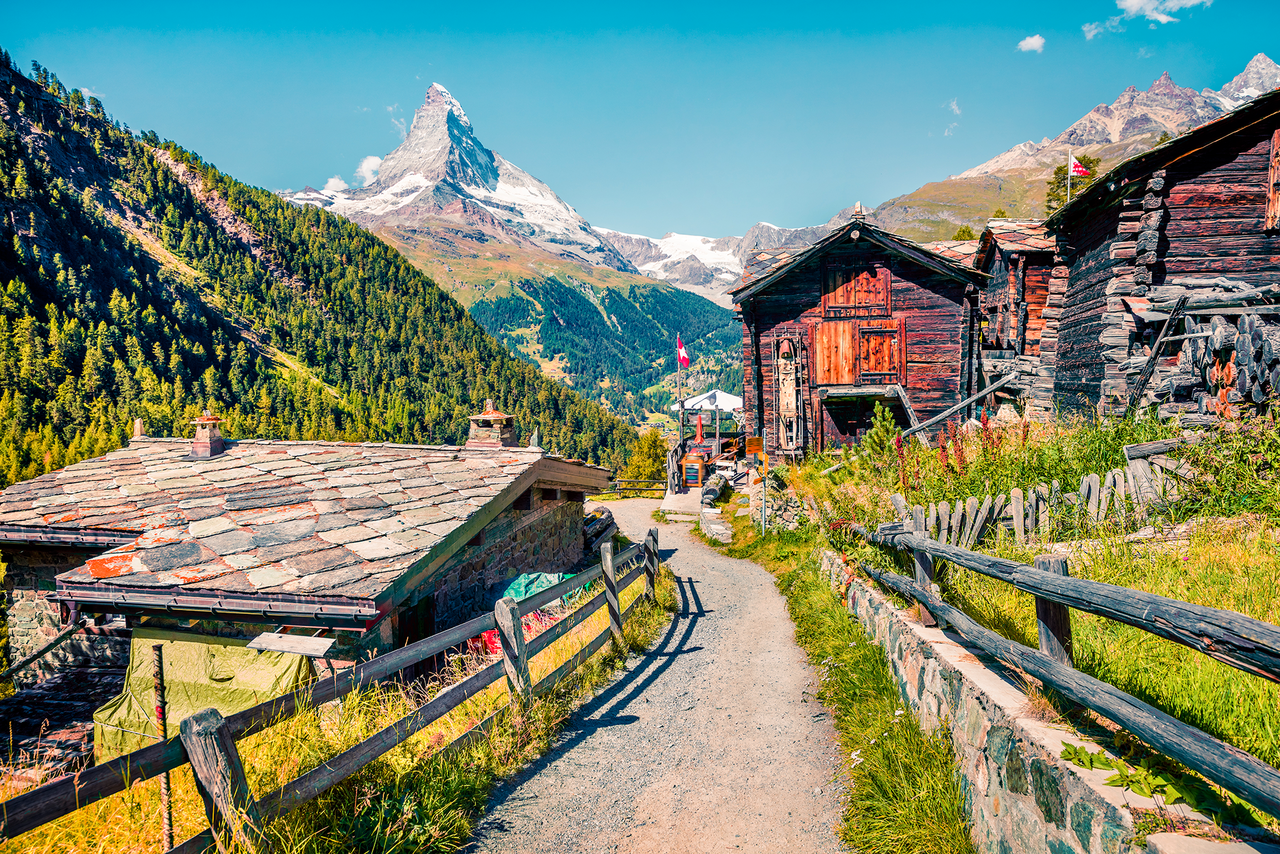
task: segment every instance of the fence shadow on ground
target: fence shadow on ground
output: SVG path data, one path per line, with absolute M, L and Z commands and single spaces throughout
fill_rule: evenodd
M 640 720 L 636 715 L 620 714 L 665 672 L 679 655 L 700 651 L 702 646 L 688 646 L 699 621 L 709 613 L 703 608 L 694 579 L 677 577 L 675 579 L 680 600 L 680 606 L 659 642 L 652 648 L 638 655 L 639 662 L 601 692 L 574 712 L 551 750 L 497 785 L 486 807 L 486 815 L 515 796 L 524 783 L 537 775 L 560 757 L 600 729 L 631 724 Z M 485 835 L 502 833 L 505 828 L 501 822 L 493 822 L 484 827 L 482 817 L 473 843 L 484 839 Z M 668 550 L 662 554 L 665 561 L 674 550 Z

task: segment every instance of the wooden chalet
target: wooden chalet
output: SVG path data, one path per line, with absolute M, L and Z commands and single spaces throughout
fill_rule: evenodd
M 1280 382 L 1280 249 L 1280 89 L 1113 168 L 1044 223 L 1066 265 L 1054 267 L 1048 290 L 1049 304 L 1062 300 L 1061 318 L 1051 318 L 1042 335 L 1047 338 L 1056 331 L 1057 351 L 1041 352 L 1041 372 L 1051 377 L 1058 407 L 1098 406 L 1104 412 L 1127 406 L 1131 396 L 1162 403 L 1164 415 L 1176 411 L 1215 411 L 1220 403 L 1264 403 Z M 1173 313 L 1166 336 L 1178 339 L 1163 348 L 1155 340 Z
M 510 417 L 491 408 L 473 417 L 468 443 L 464 447 L 363 443 L 221 439 L 213 419 L 198 419 L 197 439 L 134 437 L 126 447 L 0 490 L 0 558 L 5 562 L 9 661 L 24 659 L 83 617 L 95 622 L 14 676 L 24 686 L 67 666 L 118 666 L 128 659 L 131 630 L 141 625 L 242 639 L 282 626 L 336 633 L 335 658 L 348 659 L 393 649 L 476 616 L 511 577 L 531 571 L 563 572 L 583 555 L 583 501 L 608 483 L 610 471 L 544 454 L 538 447 L 517 447 Z
M 804 250 L 770 250 L 758 253 L 731 294 L 743 318 L 744 400 L 747 431 L 765 436 L 767 453 L 796 458 L 808 450 L 848 444 L 869 427 L 876 401 L 889 405 L 904 427 L 919 424 L 963 401 L 976 390 L 977 364 L 975 349 L 977 295 L 986 277 L 970 266 L 856 219 Z

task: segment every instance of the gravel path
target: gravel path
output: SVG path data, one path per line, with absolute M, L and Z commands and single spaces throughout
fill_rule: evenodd
M 836 736 L 826 710 L 811 697 L 817 677 L 793 639 L 793 626 L 771 576 L 755 563 L 721 556 L 691 536 L 686 525 L 659 525 L 660 549 L 677 579 L 681 608 L 652 651 L 632 658 L 622 676 L 571 717 L 552 751 L 497 787 L 468 851 L 475 852 L 835 852 L 840 850 L 832 829 L 840 819 L 839 796 L 832 777 L 838 764 Z M 637 542 L 650 526 L 657 500 L 637 499 L 609 504 L 622 531 Z

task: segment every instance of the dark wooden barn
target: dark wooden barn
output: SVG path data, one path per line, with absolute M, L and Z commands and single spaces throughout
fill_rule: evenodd
M 1057 351 L 1040 365 L 1053 379 L 1054 398 L 1060 408 L 1095 406 L 1108 413 L 1135 403 L 1161 402 L 1164 415 L 1177 411 L 1215 411 L 1219 402 L 1261 404 L 1280 386 L 1280 306 L 1275 305 L 1280 286 L 1280 96 L 1280 89 L 1113 168 L 1045 222 L 1069 274 L 1049 291 L 1062 290 L 1063 310 L 1056 322 Z M 1178 340 L 1160 348 L 1156 340 L 1172 312 L 1175 316 L 1165 334 Z M 1187 297 L 1184 309 L 1178 313 L 1179 297 Z
M 749 433 L 765 436 L 767 452 L 787 457 L 848 443 L 869 427 L 875 402 L 883 402 L 895 412 L 903 427 L 921 423 L 957 404 L 977 390 L 978 374 L 975 348 L 977 296 L 986 276 L 967 265 L 856 219 L 804 250 L 765 250 L 752 259 L 732 297 L 740 309 L 744 332 L 744 405 Z

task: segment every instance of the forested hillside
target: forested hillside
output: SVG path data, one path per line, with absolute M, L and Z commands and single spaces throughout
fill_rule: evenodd
M 479 241 L 477 231 L 439 220 L 428 220 L 412 228 L 378 228 L 372 232 L 396 248 L 455 297 L 486 330 L 516 354 L 540 366 L 586 396 L 606 403 L 612 411 L 638 424 L 673 401 L 671 390 L 658 384 L 675 373 L 675 340 L 680 334 L 695 358 L 703 358 L 721 387 L 738 394 L 741 387 L 741 331 L 730 310 L 667 283 L 634 274 L 557 258 L 542 250 Z
M 228 418 L 229 436 L 456 443 L 465 437 L 467 419 L 489 397 L 516 416 L 522 437 L 539 428 L 544 447 L 593 461 L 617 465 L 634 433 L 617 419 L 508 354 L 458 304 L 394 250 L 357 226 L 313 207 L 300 208 L 228 177 L 196 156 L 149 133 L 137 138 L 108 118 L 99 100 L 65 88 L 54 75 L 33 63 L 32 80 L 19 73 L 0 49 L 0 420 L 0 481 L 6 484 L 111 448 L 124 440 L 133 417 L 142 417 L 150 435 L 183 435 L 190 418 L 206 407 Z

